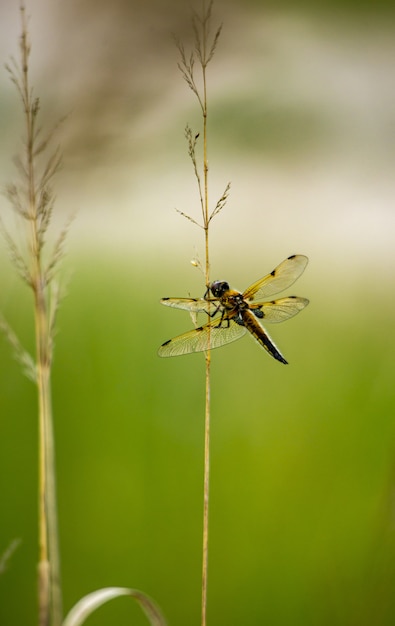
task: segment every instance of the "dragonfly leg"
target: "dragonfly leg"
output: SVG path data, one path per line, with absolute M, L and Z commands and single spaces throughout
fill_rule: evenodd
M 227 316 L 225 320 L 225 316 L 226 310 L 224 309 L 223 308 L 222 313 L 219 322 L 215 327 L 215 328 L 219 328 L 224 327 L 229 328 L 230 325 L 230 321 L 228 317 Z M 227 322 L 226 326 L 223 326 L 224 322 L 225 321 Z M 219 308 L 218 306 L 217 311 Z
M 221 304 L 217 304 L 212 312 L 207 311 L 207 313 L 211 318 L 215 316 L 217 314 L 221 307 Z M 212 302 L 212 298 L 209 297 L 210 291 L 210 287 L 207 287 L 206 291 L 203 297 L 203 299 L 207 301 L 208 302 Z
M 208 315 L 212 318 L 217 314 L 221 307 L 221 305 L 216 305 L 216 306 L 213 312 L 207 312 Z

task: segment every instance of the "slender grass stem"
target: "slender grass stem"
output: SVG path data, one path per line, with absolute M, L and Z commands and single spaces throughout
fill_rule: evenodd
M 25 219 L 27 230 L 26 259 L 10 235 L 6 237 L 15 266 L 33 292 L 35 329 L 36 359 L 33 376 L 37 386 L 39 435 L 38 446 L 38 521 L 39 532 L 38 583 L 39 626 L 62 626 L 62 599 L 60 583 L 60 564 L 55 475 L 55 461 L 51 390 L 51 375 L 54 308 L 48 296 L 48 285 L 53 276 L 53 270 L 61 254 L 57 248 L 47 268 L 43 260 L 44 237 L 52 214 L 52 194 L 49 184 L 59 165 L 59 158 L 56 150 L 40 168 L 39 157 L 47 145 L 50 136 L 43 142 L 37 122 L 40 106 L 38 98 L 33 97 L 33 91 L 30 85 L 29 70 L 30 46 L 24 1 L 20 1 L 21 20 L 20 66 L 15 61 L 7 68 L 22 100 L 25 124 L 24 152 L 18 162 L 23 179 L 20 184 L 11 184 L 8 189 L 8 196 L 16 213 Z
M 208 569 L 208 532 L 209 510 L 209 489 L 210 467 L 210 376 L 211 354 L 209 350 L 206 355 L 206 383 L 205 406 L 205 424 L 204 447 L 204 495 L 203 518 L 203 539 L 202 562 L 202 597 L 201 620 L 202 626 L 206 626 L 207 620 L 207 591 Z
M 195 14 L 192 22 L 195 38 L 195 51 L 188 57 L 182 44 L 177 41 L 181 59 L 178 65 L 184 79 L 196 97 L 202 112 L 203 124 L 203 182 L 200 175 L 195 150 L 199 133 L 194 135 L 188 125 L 185 133 L 188 144 L 189 155 L 192 161 L 197 182 L 202 214 L 202 223 L 198 223 L 194 218 L 180 211 L 179 213 L 204 230 L 204 240 L 205 258 L 204 271 L 206 290 L 210 285 L 210 254 L 209 237 L 211 220 L 221 211 L 227 200 L 230 185 L 228 184 L 213 211 L 209 210 L 208 157 L 207 140 L 208 136 L 207 127 L 208 112 L 207 103 L 207 78 L 206 73 L 207 67 L 214 54 L 221 31 L 222 25 L 218 29 L 209 43 L 209 34 L 213 0 L 202 0 L 201 16 Z M 208 561 L 209 519 L 210 453 L 210 412 L 211 384 L 210 380 L 211 364 L 210 335 L 210 326 L 208 326 L 208 339 L 207 350 L 205 354 L 205 417 L 204 440 L 203 531 L 202 560 L 202 589 L 201 626 L 207 626 L 207 595 Z M 195 56 L 201 65 L 201 88 L 199 89 L 195 79 Z
M 43 291 L 41 271 L 41 253 L 38 238 L 38 228 L 37 219 L 38 215 L 34 159 L 34 146 L 35 106 L 32 100 L 29 79 L 29 44 L 27 38 L 27 30 L 25 10 L 23 4 L 21 8 L 22 30 L 21 42 L 22 64 L 22 76 L 21 87 L 26 125 L 26 140 L 27 184 L 28 214 L 30 227 L 31 285 L 34 295 L 35 336 L 36 340 L 36 368 L 38 396 L 39 442 L 38 454 L 39 462 L 38 482 L 39 496 L 38 516 L 39 536 L 38 589 L 39 615 L 39 626 L 46 626 L 50 623 L 51 573 L 48 539 L 47 495 L 47 462 L 46 453 L 48 438 L 49 402 L 48 395 L 49 383 L 48 354 L 46 354 L 47 342 L 46 308 L 45 297 Z
M 208 551 L 209 529 L 209 499 L 210 477 L 210 422 L 211 414 L 210 410 L 211 406 L 211 366 L 210 333 L 209 335 L 208 349 L 205 356 L 206 375 L 205 376 L 205 419 L 204 442 L 204 484 L 203 507 L 203 534 L 202 557 L 202 595 L 201 618 L 201 626 L 206 626 L 207 622 L 207 594 L 208 572 Z M 206 78 L 207 56 L 207 25 L 205 0 L 202 0 L 202 7 L 203 23 L 202 42 L 203 52 L 202 56 L 203 60 L 202 67 L 203 91 L 203 163 L 204 185 L 204 196 L 203 219 L 205 239 L 205 276 L 206 288 L 210 283 L 210 263 L 209 230 L 208 177 L 207 134 L 207 83 Z

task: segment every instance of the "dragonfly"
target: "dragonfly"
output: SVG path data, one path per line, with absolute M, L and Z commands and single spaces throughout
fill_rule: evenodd
M 239 339 L 248 332 L 270 355 L 283 364 L 288 363 L 259 321 L 274 323 L 282 322 L 294 316 L 310 304 L 308 299 L 296 296 L 289 296 L 269 301 L 264 300 L 290 287 L 303 274 L 309 259 L 303 255 L 292 255 L 279 264 L 273 271 L 255 282 L 242 293 L 229 287 L 228 282 L 222 280 L 214 281 L 208 286 L 203 298 L 161 298 L 161 304 L 171 307 L 188 311 L 193 315 L 205 312 L 212 319 L 207 323 L 166 341 L 158 350 L 159 357 L 170 357 L 211 350 Z

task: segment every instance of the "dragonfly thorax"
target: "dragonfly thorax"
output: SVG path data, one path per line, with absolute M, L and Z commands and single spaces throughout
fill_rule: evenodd
M 243 324 L 241 312 L 249 308 L 248 303 L 243 299 L 243 294 L 235 290 L 230 289 L 229 284 L 225 281 L 214 281 L 210 288 L 213 296 L 219 300 L 223 309 L 229 312 L 232 312 L 231 318 L 235 320 L 238 324 Z

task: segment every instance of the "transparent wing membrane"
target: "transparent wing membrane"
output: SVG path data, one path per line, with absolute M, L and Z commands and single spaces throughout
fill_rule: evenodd
M 305 298 L 293 296 L 291 296 L 268 302 L 251 304 L 251 310 L 258 309 L 263 313 L 262 322 L 278 323 L 285 321 L 296 315 L 308 305 L 309 300 Z
M 160 300 L 163 305 L 174 308 L 186 310 L 195 313 L 204 312 L 208 313 L 212 315 L 218 307 L 214 303 L 209 301 L 202 298 L 164 298 Z
M 169 357 L 204 351 L 217 348 L 234 341 L 238 339 L 246 333 L 246 328 L 229 319 L 229 326 L 227 326 L 228 320 L 222 322 L 222 326 L 218 327 L 221 318 L 217 318 L 205 326 L 190 331 L 176 337 L 166 342 L 159 348 L 158 355 L 162 357 Z
M 268 275 L 252 284 L 243 294 L 244 299 L 251 301 L 262 299 L 280 292 L 289 287 L 296 281 L 306 268 L 309 259 L 303 255 L 293 255 L 281 263 Z

